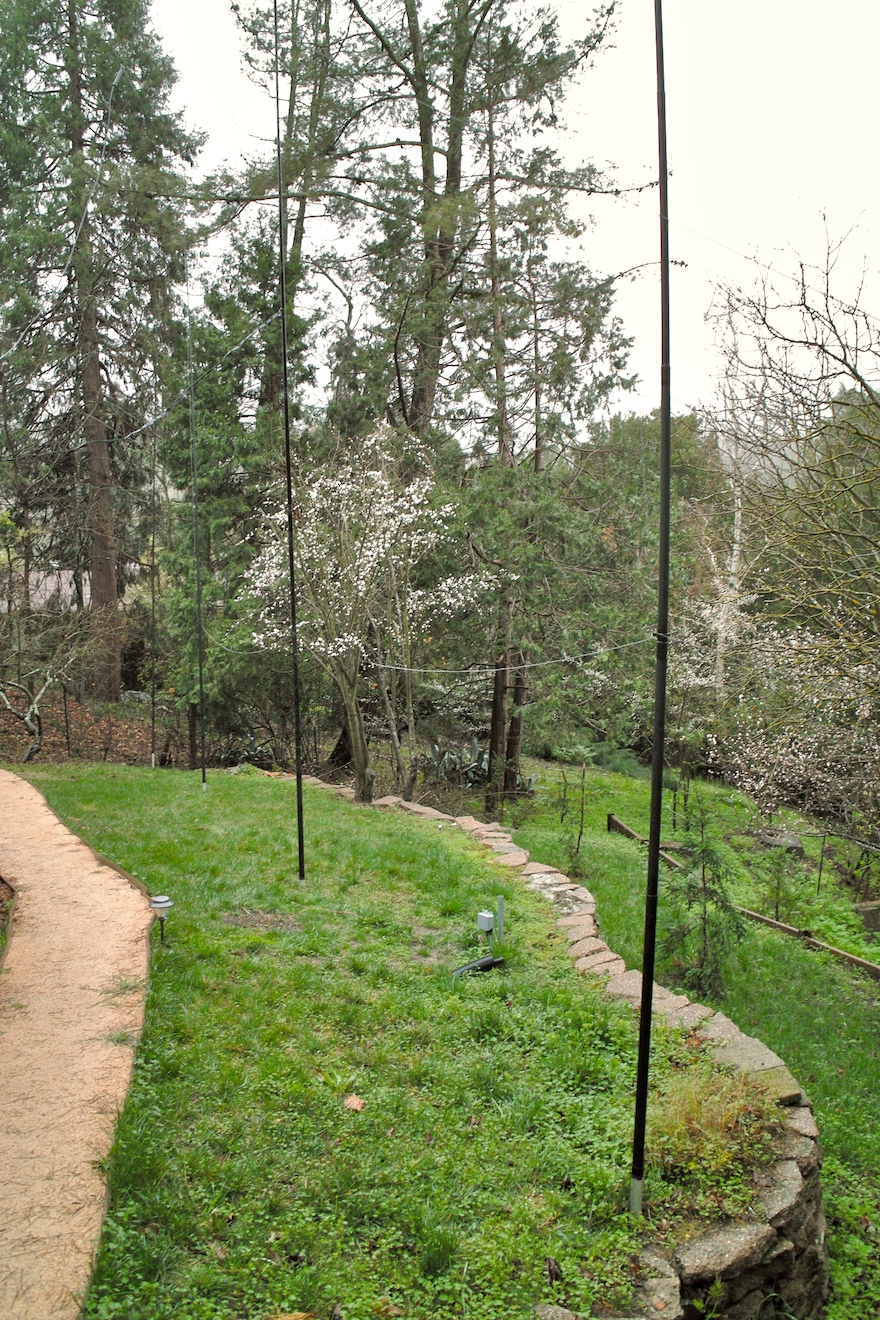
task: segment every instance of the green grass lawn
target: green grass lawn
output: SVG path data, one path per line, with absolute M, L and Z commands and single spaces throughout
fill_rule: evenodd
M 317 790 L 307 793 L 308 882 L 295 880 L 293 785 L 259 776 L 211 774 L 205 796 L 195 775 L 122 766 L 30 768 L 28 775 L 73 830 L 175 903 L 164 947 L 155 934 L 146 1027 L 109 1164 L 111 1203 L 85 1317 L 136 1320 L 254 1317 L 297 1311 L 362 1320 L 384 1315 L 525 1320 L 541 1300 L 588 1312 L 593 1302 L 625 1301 L 638 1235 L 625 1207 L 636 1016 L 575 976 L 547 904 L 487 862 L 472 841 L 456 830 L 356 808 Z M 475 913 L 505 894 L 509 934 L 503 970 L 451 983 L 450 970 L 476 954 Z M 364 1100 L 360 1113 L 345 1106 L 350 1095 Z
M 756 925 L 746 924 L 743 941 L 728 957 L 724 971 L 726 994 L 714 1002 L 745 1031 L 760 1038 L 781 1055 L 814 1101 L 826 1156 L 823 1180 L 830 1223 L 834 1290 L 828 1320 L 862 1320 L 880 1310 L 880 986 L 828 957 Z M 514 809 L 515 838 L 538 857 L 580 874 L 597 898 L 603 937 L 622 954 L 629 966 L 641 967 L 645 870 L 644 850 L 636 843 L 606 831 L 607 812 L 613 812 L 641 834 L 647 834 L 649 786 L 643 779 L 587 770 L 583 837 L 577 860 L 572 857 L 572 841 L 581 826 L 578 772 L 570 770 L 566 819 L 562 821 L 560 771 L 541 764 L 538 796 L 532 803 Z M 880 946 L 866 943 L 849 896 L 835 883 L 833 870 L 826 862 L 820 899 L 815 896 L 819 840 L 805 836 L 807 861 L 792 872 L 801 921 L 820 937 L 876 962 L 880 960 Z M 753 804 L 721 785 L 703 784 L 701 788 L 714 830 L 729 841 L 747 872 L 763 853 L 745 831 L 759 823 Z M 738 900 L 758 908 L 762 899 L 747 873 L 738 884 Z M 666 794 L 663 840 L 673 839 L 671 794 Z M 788 812 L 780 822 L 802 828 L 804 823 Z M 657 977 L 673 985 L 674 976 L 661 966 Z M 665 917 L 661 890 L 660 926 Z M 678 830 L 683 827 L 680 798 Z
M 573 972 L 551 909 L 456 829 L 351 806 L 320 790 L 306 791 L 308 881 L 296 881 L 293 784 L 256 775 L 212 773 L 204 796 L 197 775 L 110 766 L 29 767 L 28 775 L 76 832 L 175 903 L 164 947 L 155 933 L 146 1026 L 109 1164 L 111 1203 L 85 1316 L 88 1320 L 258 1320 L 299 1310 L 325 1320 L 404 1316 L 414 1320 L 531 1320 L 537 1302 L 556 1302 L 584 1315 L 596 1304 L 626 1304 L 633 1255 L 646 1235 L 674 1237 L 683 1218 L 743 1210 L 754 1193 L 752 1171 L 769 1156 L 763 1120 L 742 1135 L 739 1165 L 711 1144 L 686 1163 L 697 1171 L 690 1186 L 675 1168 L 648 1176 L 648 1223 L 635 1224 L 626 1213 L 636 1018 Z M 831 1190 L 836 1278 L 832 1320 L 861 1320 L 878 1300 L 876 1254 L 868 1225 L 880 1219 L 872 1169 L 879 1131 L 870 1088 L 875 1086 L 877 1005 L 851 977 L 798 947 L 754 930 L 728 970 L 728 1013 L 780 1051 L 814 1096 L 836 1175 Z M 599 901 L 604 935 L 635 966 L 640 961 L 643 860 L 638 846 L 604 830 L 608 809 L 643 829 L 648 797 L 644 782 L 604 774 L 589 778 L 580 865 Z M 655 1037 L 656 1133 L 667 1152 L 681 1146 L 675 1087 L 704 1087 L 708 1114 L 719 1090 L 700 1056 L 658 1025 Z M 517 837 L 542 860 L 572 868 L 555 788 L 546 785 L 521 822 Z M 505 968 L 452 983 L 450 971 L 478 953 L 474 915 L 500 892 L 507 902 Z M 737 805 L 720 805 L 741 826 Z

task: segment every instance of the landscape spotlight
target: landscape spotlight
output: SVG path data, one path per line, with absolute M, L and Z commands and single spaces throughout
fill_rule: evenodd
M 174 905 L 172 900 L 168 896 L 161 895 L 150 898 L 150 908 L 159 921 L 160 925 L 160 936 L 161 942 L 164 942 L 164 926 L 165 920 L 170 910 Z

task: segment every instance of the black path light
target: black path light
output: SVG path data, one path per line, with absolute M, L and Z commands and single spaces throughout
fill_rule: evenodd
M 641 1003 L 629 1209 L 634 1215 L 642 1212 L 644 1181 L 646 1128 L 660 854 L 661 818 L 665 743 L 665 720 L 668 649 L 670 508 L 671 407 L 670 376 L 670 286 L 666 120 L 662 19 L 662 0 L 654 0 L 655 24 L 659 166 L 661 299 L 661 401 L 659 558 L 656 662 L 650 808 Z
M 163 944 L 165 941 L 165 921 L 174 903 L 172 899 L 165 895 L 158 895 L 150 898 L 150 908 L 154 915 L 159 920 L 160 928 L 160 939 Z
M 286 287 L 287 233 L 282 158 L 278 3 L 273 0 L 274 24 L 274 59 L 278 206 L 279 280 L 282 351 L 282 380 L 286 486 L 286 501 L 291 637 L 291 654 L 294 697 L 294 712 L 298 871 L 300 880 L 305 880 L 305 859 L 303 813 L 301 704 L 298 647 L 296 578 L 294 536 L 293 497 L 288 367 L 287 291 Z

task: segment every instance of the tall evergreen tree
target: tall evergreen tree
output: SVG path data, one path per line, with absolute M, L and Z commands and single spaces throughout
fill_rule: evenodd
M 119 697 L 121 637 L 119 594 L 130 566 L 137 560 L 137 503 L 142 474 L 140 443 L 126 439 L 139 425 L 154 396 L 152 384 L 163 325 L 167 322 L 173 282 L 181 276 L 183 240 L 180 166 L 191 159 L 197 143 L 167 106 L 175 73 L 149 26 L 148 0 L 5 0 L 0 49 L 0 380 L 3 392 L 5 463 L 15 470 L 13 514 L 32 546 L 47 549 L 80 580 L 88 572 L 92 614 L 98 641 L 93 694 L 110 701 Z

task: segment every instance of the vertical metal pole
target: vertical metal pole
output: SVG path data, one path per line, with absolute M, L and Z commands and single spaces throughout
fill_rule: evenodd
M 197 443 L 193 368 L 191 307 L 189 293 L 188 265 L 185 279 L 187 283 L 187 345 L 191 467 L 193 494 L 192 508 L 193 512 L 193 535 L 195 566 L 199 698 L 201 769 L 202 792 L 206 792 L 206 757 L 204 699 L 204 644 L 202 618 L 202 594 L 201 575 Z
M 654 970 L 655 960 L 665 733 L 666 686 L 668 649 L 671 410 L 670 375 L 670 296 L 668 218 L 668 181 L 665 91 L 662 22 L 662 0 L 655 0 L 655 11 L 660 217 L 661 313 L 660 507 L 657 636 L 650 809 L 641 1004 L 629 1209 L 634 1215 L 642 1212 Z
M 152 442 L 151 459 L 152 463 L 151 482 L 151 548 L 150 571 L 151 606 L 151 631 L 150 644 L 151 666 L 151 768 L 155 768 L 156 762 L 156 547 L 156 477 L 157 455 L 156 422 L 152 429 Z
M 69 718 L 66 689 L 66 685 L 62 680 L 62 693 L 65 724 L 66 749 L 69 757 L 71 753 Z
M 298 873 L 300 880 L 305 880 L 305 859 L 303 814 L 301 702 L 298 651 L 297 604 L 294 536 L 292 469 L 288 375 L 288 344 L 286 266 L 287 255 L 286 218 L 283 189 L 282 146 L 278 2 L 273 0 L 274 24 L 274 54 L 276 133 L 276 152 L 279 236 L 279 285 L 281 308 L 283 418 L 285 454 L 288 561 L 290 603 L 292 672 L 294 695 L 294 711 Z
M 822 875 L 824 862 L 825 850 L 827 835 L 823 834 L 821 841 L 820 852 L 820 859 L 818 872 L 816 893 L 818 897 L 820 892 Z

